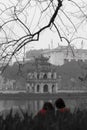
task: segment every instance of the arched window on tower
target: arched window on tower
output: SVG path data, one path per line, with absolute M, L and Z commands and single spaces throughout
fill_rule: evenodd
M 55 85 L 52 85 L 52 93 L 56 92 L 55 91 Z
M 40 92 L 40 85 L 37 85 L 37 92 Z
M 43 79 L 47 79 L 47 74 L 45 73 L 43 77 Z
M 43 92 L 48 92 L 48 85 L 46 83 L 43 88 Z
M 40 77 L 39 73 L 38 75 L 37 73 L 37 79 L 41 78 Z
M 54 77 L 53 72 L 51 75 L 52 80 Z

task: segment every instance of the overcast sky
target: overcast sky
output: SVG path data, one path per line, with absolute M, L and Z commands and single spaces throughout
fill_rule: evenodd
M 59 15 L 61 16 L 64 23 L 67 28 L 67 30 L 65 27 L 63 31 L 65 32 L 69 40 L 72 36 L 74 37 L 71 39 L 78 37 L 87 37 L 87 22 L 86 17 L 85 17 L 84 17 L 82 12 L 80 12 L 80 10 L 75 4 L 71 4 L 68 0 L 64 0 L 63 6 L 62 9 L 67 12 L 68 15 L 69 13 L 69 16 L 78 29 L 74 36 L 73 36 L 74 31 L 76 30 L 72 31 L 72 29 L 73 27 L 69 20 L 66 18 L 62 12 L 63 11 L 59 11 Z M 49 30 L 51 29 L 46 29 L 45 31 L 41 32 L 39 41 L 30 43 L 31 44 L 26 45 L 26 50 L 34 49 L 47 48 L 54 48 L 59 46 L 57 45 L 67 45 L 67 42 L 63 40 L 63 42 L 60 41 L 58 34 L 55 29 Z M 29 6 L 23 14 L 19 15 L 20 19 L 21 19 L 30 27 L 32 31 L 35 31 L 39 29 L 36 26 L 40 17 L 40 5 L 36 6 L 35 7 L 36 3 L 34 0 L 31 3 L 31 9 Z M 7 8 L 11 7 L 15 5 L 17 5 L 17 10 L 21 10 L 26 4 L 29 0 L 0 0 L 0 13 L 2 13 L 1 15 L 0 22 L 1 26 L 6 20 L 8 20 L 12 14 L 13 8 L 9 9 L 7 9 L 3 14 L 2 11 L 3 11 Z M 14 31 L 16 35 L 20 36 L 22 36 L 26 33 L 25 32 L 21 27 L 21 26 L 15 24 L 17 23 L 11 23 L 7 25 L 6 26 L 6 30 L 10 38 L 13 37 L 12 31 Z M 40 24 L 41 27 L 44 23 L 45 25 L 47 21 L 49 21 L 50 16 L 52 12 L 51 12 L 48 10 L 47 14 L 43 14 Z M 73 0 L 78 3 L 79 6 L 83 6 L 82 11 L 84 11 L 85 15 L 86 16 L 87 10 L 86 4 L 86 0 Z M 77 39 L 79 40 L 74 40 L 74 42 L 72 42 L 77 48 L 81 48 L 82 39 Z M 59 25 L 59 28 L 61 32 L 61 34 L 63 34 L 61 30 L 62 30 L 63 26 L 59 20 L 60 19 L 56 19 L 56 21 Z M 83 48 L 87 48 L 87 40 L 84 40 L 83 38 Z M 3 37 L 4 33 L 0 32 L 0 38 Z M 43 5 L 43 8 L 45 8 L 45 5 Z M 25 16 L 25 15 L 27 16 L 27 21 Z M 11 28 L 11 30 L 8 29 Z

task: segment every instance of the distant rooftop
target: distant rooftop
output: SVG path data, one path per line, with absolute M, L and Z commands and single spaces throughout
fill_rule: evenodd
M 56 52 L 64 52 L 69 51 L 67 52 L 74 51 L 76 53 L 80 53 L 78 54 L 83 53 L 87 53 L 87 49 L 77 49 L 73 47 L 75 46 L 58 46 L 57 48 L 51 49 L 43 49 L 35 50 L 31 50 L 26 52 L 26 59 L 29 58 L 27 59 L 31 58 L 29 59 L 34 58 L 35 58 L 41 55 L 42 54 Z

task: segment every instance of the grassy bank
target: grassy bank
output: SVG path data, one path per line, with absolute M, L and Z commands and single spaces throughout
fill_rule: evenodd
M 16 112 L 15 113 L 13 116 L 13 110 L 11 109 L 5 117 L 4 119 L 3 114 L 0 115 L 0 130 L 87 130 L 87 110 L 80 111 L 79 109 L 77 110 L 72 113 L 59 113 L 58 111 L 55 117 L 54 113 L 50 112 L 47 113 L 46 116 L 43 116 L 39 115 L 34 117 L 34 115 L 29 113 L 28 111 L 23 111 L 20 107 L 20 113 Z

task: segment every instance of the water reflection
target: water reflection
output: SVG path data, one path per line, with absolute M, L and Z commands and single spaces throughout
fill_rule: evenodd
M 51 100 L 25 100 L 27 101 L 23 100 L 0 100 L 0 112 L 7 109 L 8 110 L 12 108 L 17 109 L 20 107 L 23 109 L 27 109 L 25 110 L 29 109 L 27 110 L 31 113 L 37 113 L 42 107 L 44 103 L 44 102 L 49 101 L 53 103 L 53 101 Z
M 29 113 L 33 113 L 34 114 L 38 112 L 42 107 L 44 103 L 44 102 L 48 101 L 52 102 L 53 105 L 55 101 L 53 100 L 0 100 L 0 112 L 4 110 L 11 109 L 12 108 L 16 109 L 20 109 L 18 108 L 20 107 L 25 110 L 28 110 Z M 84 101 L 80 102 L 78 101 L 80 100 L 72 100 L 74 99 L 71 100 L 67 99 L 66 101 L 65 99 L 66 106 L 70 107 L 70 108 L 73 113 L 73 111 L 75 107 L 84 106 L 80 104 L 83 103 L 84 105 L 85 103 L 84 108 L 86 107 L 87 109 L 87 101 L 83 102 Z

